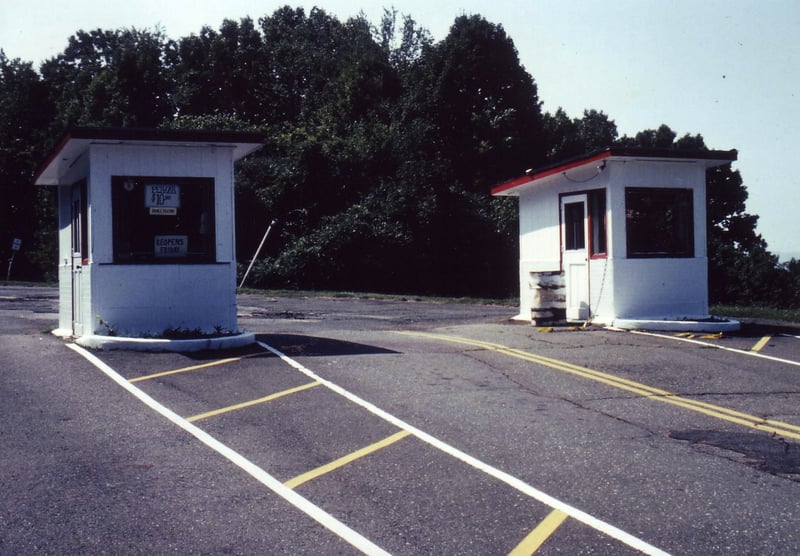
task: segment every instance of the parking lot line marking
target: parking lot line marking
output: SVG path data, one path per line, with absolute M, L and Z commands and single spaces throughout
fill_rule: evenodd
M 490 476 L 533 499 L 538 501 L 554 509 L 558 509 L 574 519 L 645 554 L 657 556 L 667 556 L 666 552 L 618 528 L 564 502 L 530 485 L 519 479 L 460 450 L 415 427 L 336 384 L 323 378 L 290 357 L 266 343 L 259 341 L 257 343 L 278 357 L 290 366 L 357 405 L 401 429 L 406 430 L 418 439 L 434 447 L 456 459 Z
M 760 352 L 769 342 L 772 338 L 772 335 L 766 335 L 759 340 L 751 349 L 752 352 Z
M 800 366 L 800 361 L 793 360 L 775 357 L 750 350 L 744 350 L 688 338 L 684 338 L 651 332 L 631 330 L 630 333 L 635 334 L 656 337 L 678 341 L 688 342 L 706 347 L 710 347 L 739 354 L 765 359 L 795 366 Z
M 237 452 L 160 403 L 127 380 L 110 366 L 85 349 L 73 343 L 66 346 L 81 355 L 117 384 L 151 409 L 191 435 L 245 472 L 296 508 L 339 537 L 365 554 L 374 555 L 389 556 L 389 553 L 362 535 L 294 491 L 286 487 L 277 479 Z
M 509 556 L 529 556 L 535 553 L 542 545 L 558 528 L 569 516 L 565 513 L 555 508 L 540 524 L 517 545 L 509 554 Z
M 282 391 L 260 398 L 210 411 L 185 418 L 188 422 L 194 422 L 211 417 L 234 411 L 261 404 L 283 397 L 321 385 L 319 382 L 312 382 Z
M 478 347 L 504 354 L 592 380 L 639 395 L 645 398 L 677 406 L 729 422 L 794 439 L 800 441 L 800 427 L 787 423 L 771 420 L 730 409 L 724 407 L 679 396 L 668 391 L 652 387 L 620 377 L 562 361 L 497 344 L 453 336 L 418 332 L 397 332 L 400 334 L 423 337 Z
M 187 367 L 166 371 L 129 379 L 129 382 L 134 383 L 153 379 L 197 370 L 225 364 L 239 361 L 249 357 L 263 356 L 263 353 L 255 353 L 237 357 L 226 358 Z
M 285 482 L 284 485 L 292 489 L 297 487 L 304 483 L 331 472 L 359 459 L 384 448 L 406 437 L 410 436 L 410 431 L 403 430 L 386 438 L 340 458 L 295 477 Z

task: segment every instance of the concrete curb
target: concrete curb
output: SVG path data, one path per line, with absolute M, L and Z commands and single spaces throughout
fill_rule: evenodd
M 95 335 L 88 335 L 75 339 L 75 343 L 85 348 L 105 350 L 120 350 L 150 352 L 194 352 L 208 350 L 221 350 L 237 348 L 253 344 L 256 340 L 254 333 L 241 333 L 235 335 L 211 338 L 185 339 L 138 338 L 126 337 L 119 337 Z
M 730 319 L 723 321 L 700 321 L 682 320 L 678 321 L 664 320 L 632 319 L 615 319 L 611 326 L 615 328 L 627 330 L 644 330 L 670 332 L 704 332 L 708 333 L 735 332 L 741 329 L 741 324 L 739 321 Z

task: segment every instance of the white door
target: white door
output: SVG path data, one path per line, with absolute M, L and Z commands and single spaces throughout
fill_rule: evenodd
M 83 260 L 89 256 L 86 252 L 85 207 L 84 195 L 82 185 L 76 185 L 72 187 L 71 204 L 71 239 L 72 295 L 72 321 L 73 335 L 78 337 L 83 335 L 83 317 L 81 308 Z
M 587 196 L 584 194 L 561 197 L 561 224 L 562 262 L 565 275 L 566 289 L 566 317 L 568 321 L 587 321 L 590 315 L 589 297 L 588 247 L 587 242 L 588 235 Z

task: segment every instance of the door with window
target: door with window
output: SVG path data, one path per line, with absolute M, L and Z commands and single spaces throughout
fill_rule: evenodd
M 566 295 L 566 318 L 570 321 L 584 321 L 589 319 L 589 269 L 588 265 L 589 255 L 587 243 L 588 231 L 587 204 L 587 194 L 562 196 L 560 205 L 562 229 L 561 228 L 562 262 L 565 275 Z
M 72 321 L 73 335 L 77 337 L 83 335 L 83 320 L 81 299 L 82 294 L 83 269 L 85 260 L 88 260 L 88 246 L 86 224 L 86 185 L 84 181 L 72 187 L 71 196 L 71 246 L 72 298 Z

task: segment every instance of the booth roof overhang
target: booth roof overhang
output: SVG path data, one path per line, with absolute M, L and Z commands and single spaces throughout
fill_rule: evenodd
M 606 147 L 589 153 L 564 160 L 535 169 L 526 171 L 525 175 L 503 182 L 492 188 L 491 193 L 496 196 L 517 196 L 523 191 L 535 186 L 535 182 L 555 175 L 559 175 L 569 170 L 592 164 L 600 165 L 607 160 L 629 160 L 657 162 L 673 161 L 677 162 L 702 164 L 706 169 L 724 165 L 737 160 L 738 152 L 734 149 L 725 151 L 717 150 L 688 150 L 657 148 Z
M 68 130 L 34 175 L 34 184 L 47 186 L 64 185 L 61 180 L 86 152 L 91 144 L 154 146 L 224 147 L 233 149 L 233 161 L 238 160 L 260 148 L 266 141 L 263 133 L 249 132 L 148 128 L 116 128 L 76 127 Z

